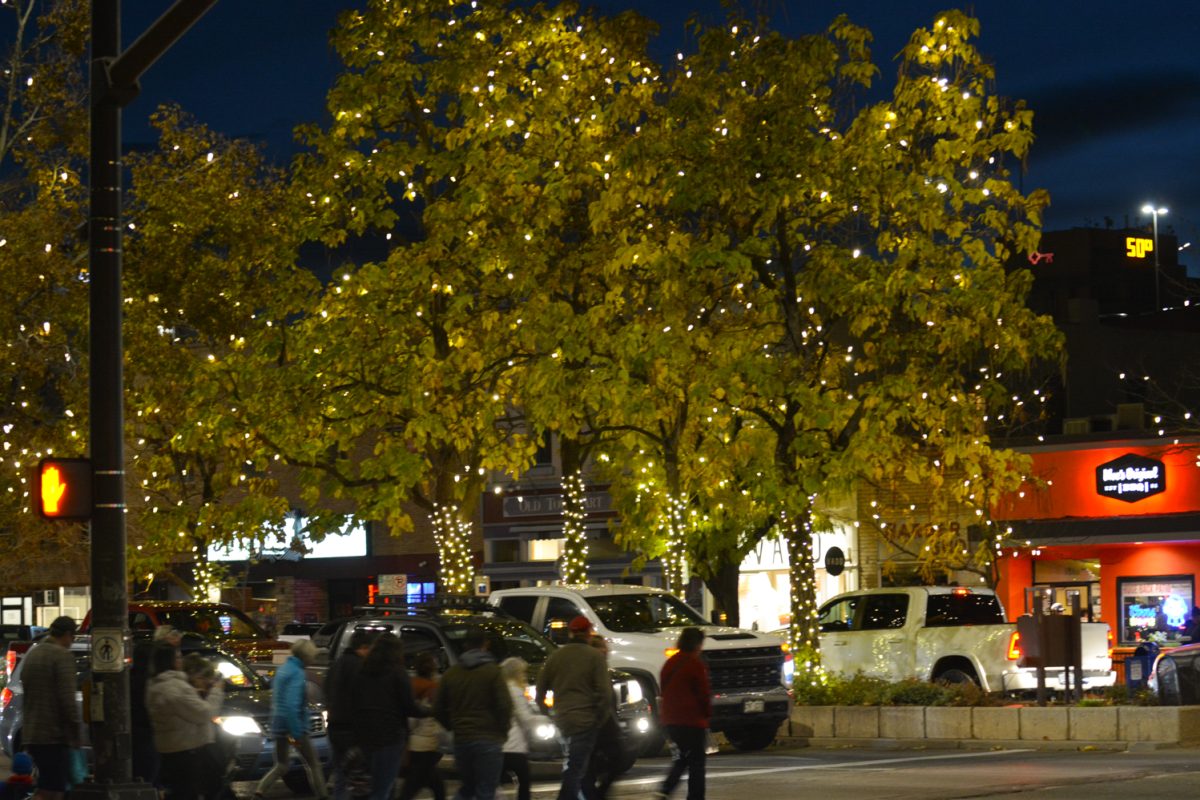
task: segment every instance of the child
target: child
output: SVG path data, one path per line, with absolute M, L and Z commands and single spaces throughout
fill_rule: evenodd
M 0 800 L 24 800 L 32 796 L 34 785 L 32 775 L 33 762 L 28 753 L 21 752 L 14 755 L 12 762 L 12 773 L 5 783 L 0 791 Z

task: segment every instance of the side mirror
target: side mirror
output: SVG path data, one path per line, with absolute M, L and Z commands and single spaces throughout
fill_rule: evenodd
M 544 633 L 546 637 L 556 644 L 564 644 L 569 640 L 568 621 L 563 619 L 551 619 L 546 622 Z

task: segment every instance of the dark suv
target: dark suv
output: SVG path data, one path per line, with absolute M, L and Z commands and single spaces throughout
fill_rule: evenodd
M 550 654 L 558 646 L 525 623 L 478 598 L 448 597 L 421 604 L 378 605 L 356 609 L 357 615 L 326 626 L 314 640 L 322 649 L 317 663 L 326 665 L 343 652 L 355 630 L 391 631 L 400 637 L 408 665 L 422 652 L 432 652 L 442 672 L 458 662 L 463 648 L 463 640 L 469 627 L 478 626 L 492 639 L 492 652 L 501 659 L 512 656 L 521 657 L 529 666 L 529 679 L 533 682 Z M 626 759 L 622 771 L 627 770 L 654 731 L 648 703 L 637 680 L 620 670 L 609 670 Z M 545 724 L 539 727 L 530 748 L 530 759 L 537 761 L 556 761 L 563 757 L 558 732 L 548 717 Z M 314 678 L 320 683 L 324 667 L 318 665 Z M 532 685 L 526 693 L 532 704 L 534 693 Z

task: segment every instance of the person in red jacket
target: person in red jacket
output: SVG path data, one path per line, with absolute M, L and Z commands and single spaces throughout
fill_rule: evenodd
M 705 778 L 707 731 L 711 714 L 711 688 L 708 669 L 700 655 L 705 634 L 697 627 L 688 627 L 682 631 L 677 643 L 678 650 L 663 666 L 660 677 L 660 721 L 665 725 L 672 744 L 673 760 L 671 768 L 656 798 L 666 800 L 678 784 L 686 768 L 688 772 L 687 800 L 702 800 L 705 796 Z

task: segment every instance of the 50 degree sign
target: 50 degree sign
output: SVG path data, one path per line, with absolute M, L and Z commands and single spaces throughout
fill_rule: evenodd
M 1139 259 L 1143 259 L 1154 250 L 1154 243 L 1152 239 L 1137 237 L 1126 237 L 1125 241 L 1126 247 L 1126 256 L 1130 258 Z

